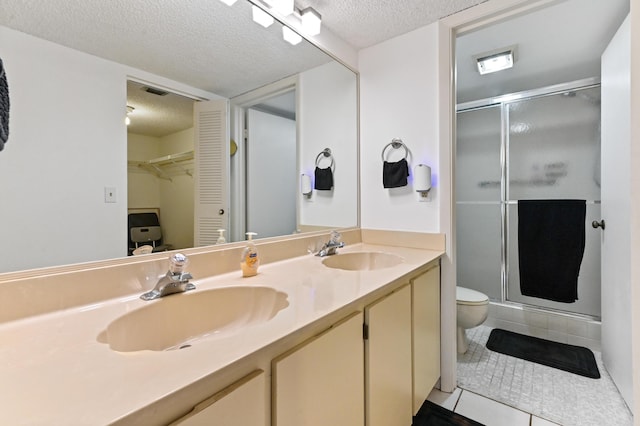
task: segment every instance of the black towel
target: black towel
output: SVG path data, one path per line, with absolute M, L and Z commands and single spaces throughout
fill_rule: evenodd
M 585 200 L 519 200 L 518 205 L 518 238 L 520 285 L 522 295 L 542 298 L 559 302 L 572 303 L 578 299 L 577 290 L 578 277 L 585 246 L 585 228 L 586 206 Z
M 409 168 L 406 159 L 403 159 L 397 162 L 390 162 L 384 161 L 383 166 L 383 184 L 384 188 L 391 188 L 402 187 L 407 185 L 407 180 L 409 173 Z
M 6 142 L 7 142 L 9 134 L 9 109 L 10 105 L 9 98 L 9 93 L 5 70 L 4 69 L 2 60 L 0 58 L 0 151 L 2 151 Z
M 322 169 L 316 166 L 315 171 L 315 190 L 331 190 L 333 187 L 333 176 L 331 167 L 329 167 Z

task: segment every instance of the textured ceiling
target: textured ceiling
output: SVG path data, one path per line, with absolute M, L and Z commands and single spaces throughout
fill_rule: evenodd
M 331 59 L 306 41 L 294 47 L 282 41 L 279 25 L 265 29 L 252 22 L 250 16 L 250 2 L 242 0 L 229 7 L 217 0 L 108 0 L 0 0 L 0 24 L 63 45 L 156 74 L 227 97 L 232 97 L 285 77 L 327 62 Z M 551 9 L 498 24 L 460 37 L 457 42 L 459 96 L 462 101 L 548 84 L 597 73 L 602 49 L 629 9 L 629 0 L 565 0 Z M 311 5 L 323 15 L 323 27 L 357 49 L 370 46 L 436 21 L 441 18 L 480 3 L 485 0 L 295 0 L 300 9 Z M 183 129 L 190 119 L 191 102 L 173 95 L 162 98 L 144 96 L 135 85 L 130 85 L 131 102 L 136 108 L 135 118 L 138 123 L 129 129 L 133 132 L 160 134 Z M 478 76 L 471 59 L 472 55 L 512 44 L 518 44 L 518 57 L 514 69 L 485 76 Z M 162 115 L 163 130 L 146 131 L 141 128 L 145 107 Z M 183 108 L 170 112 L 165 104 L 173 99 Z M 152 101 L 162 100 L 162 104 L 152 105 Z
M 165 77 L 226 97 L 233 97 L 272 82 L 330 61 L 329 57 L 309 43 L 292 46 L 282 40 L 281 29 L 277 24 L 265 29 L 252 22 L 250 2 L 241 0 L 230 7 L 217 0 L 107 0 L 1 0 L 0 5 L 0 24 L 59 44 Z M 312 6 L 322 14 L 324 27 L 357 49 L 369 46 L 438 20 L 442 17 L 479 3 L 484 0 L 379 0 L 373 1 L 351 0 L 340 1 L 318 0 L 297 0 L 296 5 L 301 8 Z M 128 102 L 136 107 L 129 131 L 142 134 L 163 135 L 184 128 L 191 102 L 176 96 L 149 98 L 130 86 L 129 93 L 137 95 Z M 144 122 L 156 110 L 163 125 L 151 131 Z M 180 109 L 168 112 L 170 101 L 174 99 Z
M 127 105 L 135 109 L 129 116 L 131 122 L 127 129 L 129 133 L 158 137 L 162 137 L 193 127 L 193 106 L 195 100 L 172 93 L 161 96 L 144 90 L 148 85 L 135 82 L 127 81 Z
M 376 44 L 434 22 L 442 18 L 481 3 L 487 0 L 346 0 L 342 1 L 330 0 L 296 0 L 296 5 L 302 8 L 310 6 L 317 10 L 322 15 L 323 25 L 340 38 L 359 50 Z
M 217 0 L 191 0 L 187 2 L 179 0 L 147 1 L 134 0 L 1 0 L 0 5 L 0 24 L 66 46 L 175 80 L 226 97 L 233 97 L 271 82 L 327 62 L 331 59 L 308 42 L 293 46 L 282 40 L 281 27 L 275 24 L 266 29 L 252 22 L 249 1 L 239 1 L 231 7 Z
M 552 6 L 501 22 L 459 37 L 456 42 L 458 103 L 491 97 L 600 75 L 600 56 L 629 11 L 629 0 L 566 0 Z M 492 74 L 480 75 L 477 71 L 473 56 L 516 44 L 516 61 L 513 68 Z

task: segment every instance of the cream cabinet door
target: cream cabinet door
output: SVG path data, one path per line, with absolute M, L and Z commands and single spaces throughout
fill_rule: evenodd
M 440 377 L 440 267 L 436 266 L 411 281 L 413 295 L 412 300 L 413 324 L 413 413 L 416 414 Z
M 364 425 L 364 353 L 362 337 L 363 313 L 357 312 L 326 331 L 273 360 L 272 365 L 272 426 L 291 426 Z
M 412 398 L 411 305 L 411 289 L 409 284 L 367 307 L 365 311 L 365 319 L 368 330 L 368 337 L 365 341 L 366 367 L 366 426 L 406 426 L 412 424 Z
M 192 426 L 268 426 L 268 420 L 266 408 L 266 381 L 264 372 L 260 369 L 256 371 L 197 405 L 189 414 L 173 423 L 171 425 Z

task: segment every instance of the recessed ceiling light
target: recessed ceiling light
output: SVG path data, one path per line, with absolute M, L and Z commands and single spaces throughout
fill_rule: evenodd
M 515 59 L 514 53 L 515 49 L 514 47 L 500 49 L 474 56 L 474 58 L 477 64 L 478 72 L 482 75 L 507 69 L 513 67 Z

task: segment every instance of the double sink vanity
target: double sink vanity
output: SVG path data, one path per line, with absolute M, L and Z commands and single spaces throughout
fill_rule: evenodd
M 343 231 L 345 246 L 330 256 L 320 257 L 307 253 L 329 235 L 325 232 L 255 241 L 263 262 L 256 277 L 242 278 L 238 267 L 242 243 L 185 250 L 195 290 L 147 301 L 139 299 L 166 271 L 169 254 L 163 253 L 22 274 L 0 274 L 0 342 L 0 396 L 4 404 L 0 417 L 2 424 L 113 424 L 328 425 L 407 425 L 440 377 L 440 257 L 445 252 L 443 235 L 354 229 Z

